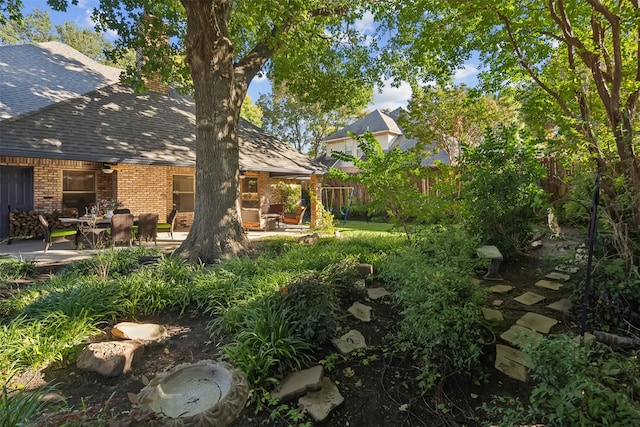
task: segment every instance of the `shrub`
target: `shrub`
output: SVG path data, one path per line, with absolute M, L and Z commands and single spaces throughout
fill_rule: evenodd
M 308 360 L 309 356 L 304 353 L 312 348 L 295 330 L 292 314 L 290 310 L 283 309 L 277 304 L 277 300 L 272 298 L 263 300 L 250 309 L 245 310 L 239 332 L 234 335 L 231 343 L 224 347 L 226 353 L 233 362 L 246 376 L 250 383 L 258 386 L 268 382 L 275 382 L 274 374 L 282 374 L 292 368 L 300 369 L 304 361 Z
M 36 270 L 36 262 L 33 260 L 16 260 L 10 257 L 0 256 L 0 281 L 11 279 L 18 279 L 34 275 Z
M 543 191 L 537 182 L 544 176 L 544 169 L 537 158 L 533 142 L 529 137 L 521 135 L 514 125 L 497 131 L 488 131 L 482 143 L 477 147 L 465 147 L 460 159 L 462 174 L 462 193 L 466 216 L 465 224 L 469 232 L 480 236 L 483 243 L 497 245 L 506 257 L 518 252 L 531 238 L 533 227 L 537 218 L 534 207 L 542 207 L 546 202 Z
M 575 343 L 566 334 L 554 338 L 543 339 L 523 349 L 532 359 L 533 368 L 530 373 L 535 384 L 526 407 L 521 402 L 507 402 L 503 399 L 496 398 L 490 405 L 484 405 L 490 417 L 498 419 L 500 426 L 507 426 L 543 423 L 547 425 L 562 426 L 640 426 L 640 368 L 635 357 L 618 355 L 609 348 L 595 343 L 586 346 Z
M 380 267 L 380 277 L 391 286 L 394 301 L 400 306 L 403 316 L 400 322 L 400 332 L 396 338 L 400 348 L 411 350 L 422 363 L 422 371 L 419 384 L 426 390 L 437 385 L 439 380 L 453 373 L 471 373 L 478 367 L 481 351 L 482 331 L 486 331 L 486 323 L 482 317 L 479 305 L 483 302 L 486 291 L 470 282 L 476 266 L 473 256 L 477 243 L 458 228 L 435 227 L 421 232 L 413 245 L 388 258 Z

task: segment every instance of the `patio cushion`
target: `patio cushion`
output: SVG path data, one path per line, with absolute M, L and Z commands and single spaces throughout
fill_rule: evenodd
M 77 231 L 75 228 L 66 228 L 62 229 L 59 229 L 53 230 L 49 233 L 52 238 L 57 237 L 62 237 L 76 235 Z

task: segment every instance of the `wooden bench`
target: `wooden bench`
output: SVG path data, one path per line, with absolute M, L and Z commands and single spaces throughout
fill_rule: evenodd
M 479 258 L 486 259 L 490 259 L 491 261 L 488 271 L 483 277 L 486 280 L 496 281 L 500 281 L 504 280 L 499 273 L 499 269 L 500 265 L 503 260 L 503 256 L 497 247 L 492 245 L 484 245 L 477 248 L 477 254 Z

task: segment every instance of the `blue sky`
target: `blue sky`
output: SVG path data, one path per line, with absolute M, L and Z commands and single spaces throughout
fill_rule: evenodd
M 93 27 L 91 16 L 92 8 L 98 4 L 98 0 L 78 0 L 78 6 L 70 5 L 66 13 L 51 10 L 45 0 L 23 0 L 24 8 L 22 13 L 29 14 L 36 8 L 48 11 L 54 25 L 60 24 L 66 21 L 71 21 L 82 28 Z M 389 81 L 381 90 L 374 90 L 374 100 L 369 106 L 370 110 L 387 108 L 391 110 L 401 106 L 405 107 L 411 95 L 409 84 L 402 84 L 396 88 L 392 87 Z M 477 58 L 472 58 L 464 67 L 456 73 L 454 83 L 463 83 L 471 87 L 476 85 L 479 65 Z M 249 94 L 254 102 L 259 98 L 260 94 L 270 92 L 270 82 L 264 78 L 255 78 L 249 88 Z M 374 22 L 370 15 L 364 17 L 359 26 L 363 32 L 374 27 Z M 113 38 L 116 34 L 108 34 L 107 38 Z

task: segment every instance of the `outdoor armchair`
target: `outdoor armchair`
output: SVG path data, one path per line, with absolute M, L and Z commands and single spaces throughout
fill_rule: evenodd
M 65 241 L 75 244 L 76 240 L 77 233 L 77 229 L 73 228 L 65 228 L 61 229 L 51 230 L 48 221 L 40 214 L 38 214 L 38 218 L 43 236 L 43 242 L 45 243 L 44 252 L 46 253 L 48 249 L 53 243 Z M 73 240 L 70 239 L 73 235 Z
M 157 232 L 165 232 L 169 233 L 172 240 L 173 240 L 173 234 L 176 218 L 178 211 L 174 208 L 169 215 L 167 217 L 167 222 L 163 223 L 158 223 L 157 226 Z
M 144 213 L 139 215 L 138 222 L 137 226 L 134 227 L 136 241 L 137 239 L 139 245 L 143 238 L 147 241 L 152 240 L 157 245 L 158 218 L 158 214 L 152 213 Z
M 111 219 L 111 229 L 110 227 L 111 241 L 114 244 L 121 243 L 125 243 L 131 246 L 133 238 L 133 228 L 134 216 L 131 214 L 114 214 Z
M 289 224 L 300 225 L 302 221 L 306 207 L 302 206 L 301 207 L 300 206 L 295 214 L 287 214 L 285 213 L 283 217 L 283 221 L 285 224 Z

